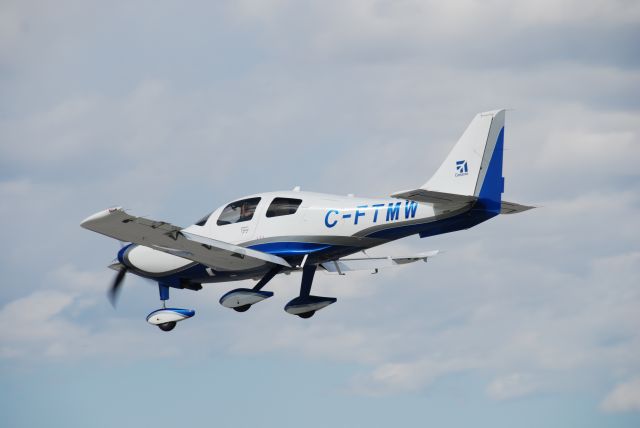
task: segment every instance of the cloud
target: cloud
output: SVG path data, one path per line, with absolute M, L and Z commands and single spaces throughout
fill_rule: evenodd
M 74 1 L 52 9 L 24 2 L 2 3 L 0 54 L 8 72 L 1 84 L 6 96 L 0 121 L 1 217 L 6 226 L 3 237 L 10 244 L 1 264 L 5 283 L 21 285 L 1 289 L 0 332 L 2 358 L 12 364 L 57 364 L 61 361 L 151 360 L 181 356 L 181 361 L 223 355 L 255 355 L 346 363 L 355 369 L 344 377 L 350 393 L 367 395 L 412 394 L 437 386 L 437 380 L 458 373 L 479 373 L 490 379 L 485 394 L 498 401 L 559 389 L 604 391 L 620 373 L 637 373 L 640 348 L 638 305 L 639 180 L 633 160 L 639 156 L 637 44 L 638 5 L 625 2 L 489 2 L 346 2 L 307 4 L 281 0 L 269 2 L 233 2 L 213 11 L 203 6 L 195 18 L 168 4 L 127 5 L 106 10 Z M 425 240 L 414 238 L 376 249 L 377 254 L 406 254 L 431 249 L 447 250 L 432 261 L 381 272 L 377 275 L 317 276 L 313 293 L 338 297 L 338 302 L 307 321 L 286 315 L 281 307 L 298 292 L 299 276 L 276 278 L 268 287 L 277 294 L 244 315 L 225 310 L 215 303 L 224 290 L 247 284 L 212 285 L 199 292 L 173 292 L 171 301 L 196 308 L 199 314 L 167 336 L 144 323 L 144 315 L 158 304 L 156 290 L 127 285 L 122 308 L 114 313 L 105 302 L 104 291 L 113 274 L 106 269 L 119 245 L 78 228 L 79 221 L 96 210 L 119 203 L 137 213 L 183 225 L 240 194 L 303 185 L 303 189 L 378 196 L 425 183 L 476 112 L 504 106 L 517 108 L 508 114 L 505 162 L 506 199 L 542 206 L 527 214 L 500 217 L 471 230 Z M 636 380 L 618 386 L 603 403 L 605 410 L 626 407 L 636 387 Z
M 423 359 L 408 363 L 387 363 L 378 366 L 368 374 L 359 375 L 352 379 L 351 390 L 358 394 L 376 396 L 420 391 L 438 378 L 446 375 L 478 367 L 479 363 L 467 358 L 453 359 L 439 360 Z
M 25 297 L 16 300 L 4 306 L 0 312 L 0 321 L 2 328 L 0 335 L 2 346 L 0 354 L 4 358 L 26 358 L 33 352 L 37 355 L 51 356 L 60 354 L 63 347 L 62 342 L 58 339 L 65 338 L 71 338 L 83 333 L 82 329 L 69 322 L 59 318 L 60 313 L 71 305 L 73 301 L 73 296 L 55 291 L 48 292 L 37 292 Z
M 511 399 L 525 396 L 537 390 L 538 386 L 534 379 L 531 375 L 523 373 L 513 373 L 508 375 L 496 378 L 487 387 L 486 392 L 492 399 L 501 400 Z
M 601 404 L 602 409 L 607 412 L 615 412 L 640 411 L 640 378 L 635 378 L 617 385 L 604 399 Z
M 283 55 L 312 61 L 375 64 L 395 64 L 407 61 L 435 64 L 445 63 L 468 67 L 497 67 L 524 68 L 554 61 L 563 62 L 572 61 L 602 64 L 604 58 L 631 62 L 631 41 L 637 32 L 635 25 L 640 19 L 640 9 L 636 6 L 620 0 L 614 8 L 606 1 L 591 2 L 588 7 L 577 1 L 530 3 L 494 1 L 488 6 L 465 0 L 453 2 L 419 1 L 392 2 L 352 0 L 338 3 L 325 3 L 304 6 L 291 2 L 275 2 L 269 13 L 255 14 L 256 2 L 242 2 L 243 7 L 233 9 L 236 15 L 253 23 L 259 23 L 273 45 L 272 49 L 282 51 Z M 287 37 L 290 31 L 296 31 L 296 38 Z M 604 46 L 612 47 L 605 51 Z
M 47 275 L 48 280 L 45 289 L 38 290 L 5 304 L 0 310 L 0 358 L 22 365 L 37 365 L 85 360 L 89 359 L 106 362 L 111 361 L 116 357 L 119 363 L 148 358 L 167 358 L 184 354 L 179 343 L 168 344 L 155 337 L 142 334 L 148 327 L 145 322 L 140 323 L 114 312 L 107 307 L 105 294 L 105 271 L 96 272 L 82 271 L 71 265 L 64 265 Z
M 541 147 L 540 158 L 541 166 L 547 168 L 562 168 L 566 174 L 580 174 L 584 171 L 596 171 L 600 168 L 610 173 L 619 169 L 618 174 L 622 176 L 637 176 L 638 172 L 633 168 L 628 160 L 640 156 L 640 147 L 635 143 L 639 140 L 637 130 L 602 132 L 590 132 L 586 130 L 570 130 L 565 127 L 564 131 L 550 133 L 548 141 Z

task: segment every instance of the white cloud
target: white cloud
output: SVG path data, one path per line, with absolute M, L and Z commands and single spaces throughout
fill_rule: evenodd
M 631 380 L 617 385 L 605 398 L 602 402 L 601 407 L 605 412 L 611 412 L 640 411 L 640 378 L 635 378 Z
M 104 268 L 98 271 L 87 271 L 81 270 L 71 263 L 67 263 L 54 269 L 49 275 L 46 281 L 53 281 L 54 284 L 59 284 L 59 289 L 76 293 L 82 293 L 86 295 L 93 295 L 100 292 L 104 292 L 115 272 Z
M 545 0 L 534 2 L 507 2 L 510 14 L 519 21 L 532 25 L 548 23 L 553 23 L 565 25 L 572 23 L 581 23 L 588 22 L 614 24 L 637 22 L 640 18 L 640 9 L 637 4 L 620 1 L 613 7 L 611 2 L 604 0 L 591 1 L 587 4 L 578 0 L 565 0 L 561 1 Z
M 408 363 L 386 363 L 378 366 L 368 374 L 356 376 L 352 381 L 351 387 L 353 392 L 365 395 L 384 395 L 419 391 L 441 376 L 478 367 L 479 363 L 468 358 L 444 359 L 423 359 Z
M 250 0 L 239 0 L 235 1 L 229 2 L 229 12 L 237 18 L 244 20 L 250 20 L 267 21 L 274 18 L 276 16 L 291 2 L 287 0 L 266 0 L 262 1 Z
M 600 168 L 609 171 L 619 169 L 618 175 L 638 175 L 638 171 L 634 169 L 632 160 L 640 156 L 640 146 L 637 142 L 638 134 L 631 130 L 603 133 L 565 130 L 558 133 L 549 134 L 549 140 L 542 146 L 540 156 L 541 164 L 546 167 L 562 168 L 565 172 L 583 175 L 585 171 L 596 171 Z
M 638 331 L 638 173 L 632 161 L 638 157 L 637 72 L 632 61 L 610 56 L 621 44 L 579 55 L 574 51 L 608 41 L 617 26 L 638 22 L 638 4 L 595 2 L 393 2 L 352 1 L 309 5 L 285 1 L 230 3 L 235 28 L 222 35 L 208 33 L 229 24 L 228 14 L 211 17 L 203 34 L 231 46 L 232 55 L 205 37 L 207 50 L 165 37 L 168 28 L 185 29 L 192 21 L 167 25 L 170 8 L 125 6 L 134 26 L 105 13 L 98 26 L 92 6 L 47 9 L 13 4 L 0 18 L 0 53 L 16 72 L 6 80 L 8 113 L 0 121 L 0 158 L 7 178 L 0 182 L 1 215 L 10 247 L 3 266 L 7 284 L 23 283 L 25 272 L 36 278 L 18 290 L 6 288 L 0 319 L 3 358 L 15 361 L 28 357 L 37 363 L 68 359 L 191 357 L 210 354 L 277 355 L 352 363 L 358 367 L 350 385 L 353 392 L 377 395 L 420 391 L 453 372 L 476 371 L 492 377 L 486 395 L 499 400 L 525 396 L 543 388 L 572 387 L 583 381 L 602 389 L 599 380 L 639 370 L 640 338 Z M 138 213 L 171 221 L 188 220 L 241 193 L 301 184 L 308 189 L 381 195 L 424 183 L 476 111 L 503 106 L 517 108 L 509 113 L 505 169 L 509 200 L 544 205 L 531 213 L 496 219 L 473 230 L 425 240 L 409 239 L 394 248 L 377 248 L 380 254 L 438 249 L 448 250 L 427 265 L 421 263 L 371 275 L 317 276 L 314 293 L 337 296 L 339 302 L 307 321 L 285 315 L 281 306 L 297 292 L 299 276 L 275 279 L 269 286 L 277 295 L 244 314 L 230 313 L 215 303 L 222 290 L 243 284 L 214 285 L 200 292 L 173 293 L 177 301 L 193 304 L 199 314 L 168 336 L 145 324 L 146 302 L 123 312 L 105 312 L 104 292 L 113 274 L 105 268 L 119 245 L 79 229 L 78 222 L 94 210 L 120 203 Z M 637 382 L 615 389 L 603 405 L 607 410 L 627 406 Z M 104 46 L 104 34 L 123 37 L 127 43 Z M 573 49 L 563 27 L 580 39 L 579 49 Z M 235 40 L 239 34 L 258 34 L 246 44 Z M 137 71 L 141 54 L 151 62 Z M 176 69 L 153 57 L 170 58 Z M 92 62 L 109 71 L 87 69 Z M 221 61 L 205 64 L 203 56 Z
M 488 4 L 466 0 L 446 2 L 413 0 L 398 2 L 350 0 L 338 2 L 323 2 L 310 5 L 293 2 L 269 2 L 269 13 L 256 14 L 258 2 L 248 1 L 242 2 L 243 7 L 233 8 L 237 16 L 262 25 L 261 29 L 267 33 L 273 50 L 282 51 L 288 56 L 313 61 L 336 61 L 374 64 L 424 61 L 436 64 L 454 62 L 465 65 L 490 64 L 517 67 L 525 63 L 538 63 L 550 60 L 565 61 L 576 58 L 595 62 L 605 54 L 615 55 L 615 50 L 604 52 L 597 48 L 590 48 L 587 38 L 596 46 L 622 26 L 631 27 L 640 20 L 640 7 L 622 0 L 613 5 L 609 1 L 599 0 L 585 4 L 576 0 L 533 2 L 492 1 Z M 576 41 L 574 34 L 584 30 L 585 34 Z M 296 37 L 289 37 L 290 31 L 295 31 Z M 537 35 L 543 30 L 544 36 Z
M 82 271 L 70 263 L 57 268 L 43 277 L 44 286 L 23 297 L 11 301 L 0 308 L 0 357 L 24 364 L 41 364 L 52 361 L 85 359 L 90 358 L 101 359 L 110 358 L 116 355 L 122 360 L 144 358 L 152 355 L 160 358 L 181 353 L 179 347 L 169 346 L 163 347 L 161 343 L 154 343 L 154 337 L 141 335 L 146 323 L 136 323 L 123 318 L 113 311 L 105 312 L 107 308 L 105 292 L 108 284 L 109 271 Z
M 493 399 L 498 400 L 503 400 L 521 397 L 536 391 L 539 386 L 531 375 L 524 373 L 513 373 L 508 375 L 496 378 L 487 387 L 486 393 Z
M 4 306 L 0 312 L 0 335 L 2 346 L 0 353 L 4 358 L 27 358 L 31 355 L 52 355 L 59 352 L 54 350 L 59 349 L 61 344 L 59 338 L 71 338 L 83 332 L 81 328 L 59 317 L 60 313 L 71 305 L 74 296 L 56 291 L 45 292 L 41 291 L 16 300 Z
M 482 28 L 490 35 L 491 24 L 500 24 L 510 30 L 534 25 L 584 23 L 597 23 L 601 25 L 637 22 L 640 18 L 640 9 L 637 5 L 619 0 L 617 7 L 605 0 L 593 1 L 586 5 L 577 0 L 526 2 L 512 2 L 504 0 L 492 0 L 489 5 L 476 3 L 472 0 L 461 0 L 445 2 L 413 0 L 397 2 L 358 0 L 348 0 L 339 2 L 328 2 L 312 6 L 317 25 L 328 25 L 330 21 L 334 23 L 334 30 L 344 40 L 345 35 L 342 31 L 355 35 L 356 29 L 363 32 L 363 40 L 377 33 L 393 34 L 398 33 L 416 36 L 420 35 L 473 33 Z M 279 0 L 265 1 L 244 0 L 239 2 L 233 2 L 233 11 L 242 17 L 267 23 L 274 25 L 275 18 L 284 19 L 295 10 L 295 2 Z M 317 32 L 317 28 L 307 28 L 305 30 Z

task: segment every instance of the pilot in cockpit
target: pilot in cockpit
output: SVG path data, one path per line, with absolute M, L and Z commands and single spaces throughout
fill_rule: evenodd
M 239 221 L 246 221 L 251 219 L 255 211 L 256 205 L 246 201 L 242 203 L 241 208 L 240 218 Z

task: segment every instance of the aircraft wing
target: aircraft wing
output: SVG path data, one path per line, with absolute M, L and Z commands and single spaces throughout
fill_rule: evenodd
M 91 216 L 81 223 L 82 227 L 116 239 L 145 246 L 197 262 L 218 270 L 245 270 L 259 267 L 268 263 L 291 267 L 286 261 L 280 257 L 273 255 L 209 238 L 186 231 L 180 227 L 161 221 L 156 221 L 127 214 L 121 207 L 117 207 L 102 211 Z
M 411 263 L 419 261 L 427 261 L 428 259 L 437 255 L 440 252 L 436 250 L 405 257 L 376 257 L 350 258 L 344 258 L 333 261 L 322 263 L 320 266 L 328 272 L 331 273 L 345 274 L 346 272 L 359 271 L 371 271 L 376 274 L 378 269 Z

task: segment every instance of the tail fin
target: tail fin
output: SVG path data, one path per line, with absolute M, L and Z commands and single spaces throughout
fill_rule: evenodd
M 498 110 L 477 114 L 437 171 L 421 188 L 427 191 L 476 197 L 478 201 L 476 207 L 499 214 L 501 207 L 501 195 L 504 190 L 504 180 L 502 173 L 504 134 L 505 110 Z
M 504 191 L 504 178 L 502 174 L 504 137 L 505 109 L 477 114 L 440 167 L 430 180 L 419 188 L 393 193 L 391 197 L 406 199 L 426 203 L 445 205 L 449 208 L 454 205 L 470 205 L 474 211 L 481 211 L 491 217 L 500 214 L 511 214 L 526 211 L 535 207 L 500 200 Z

